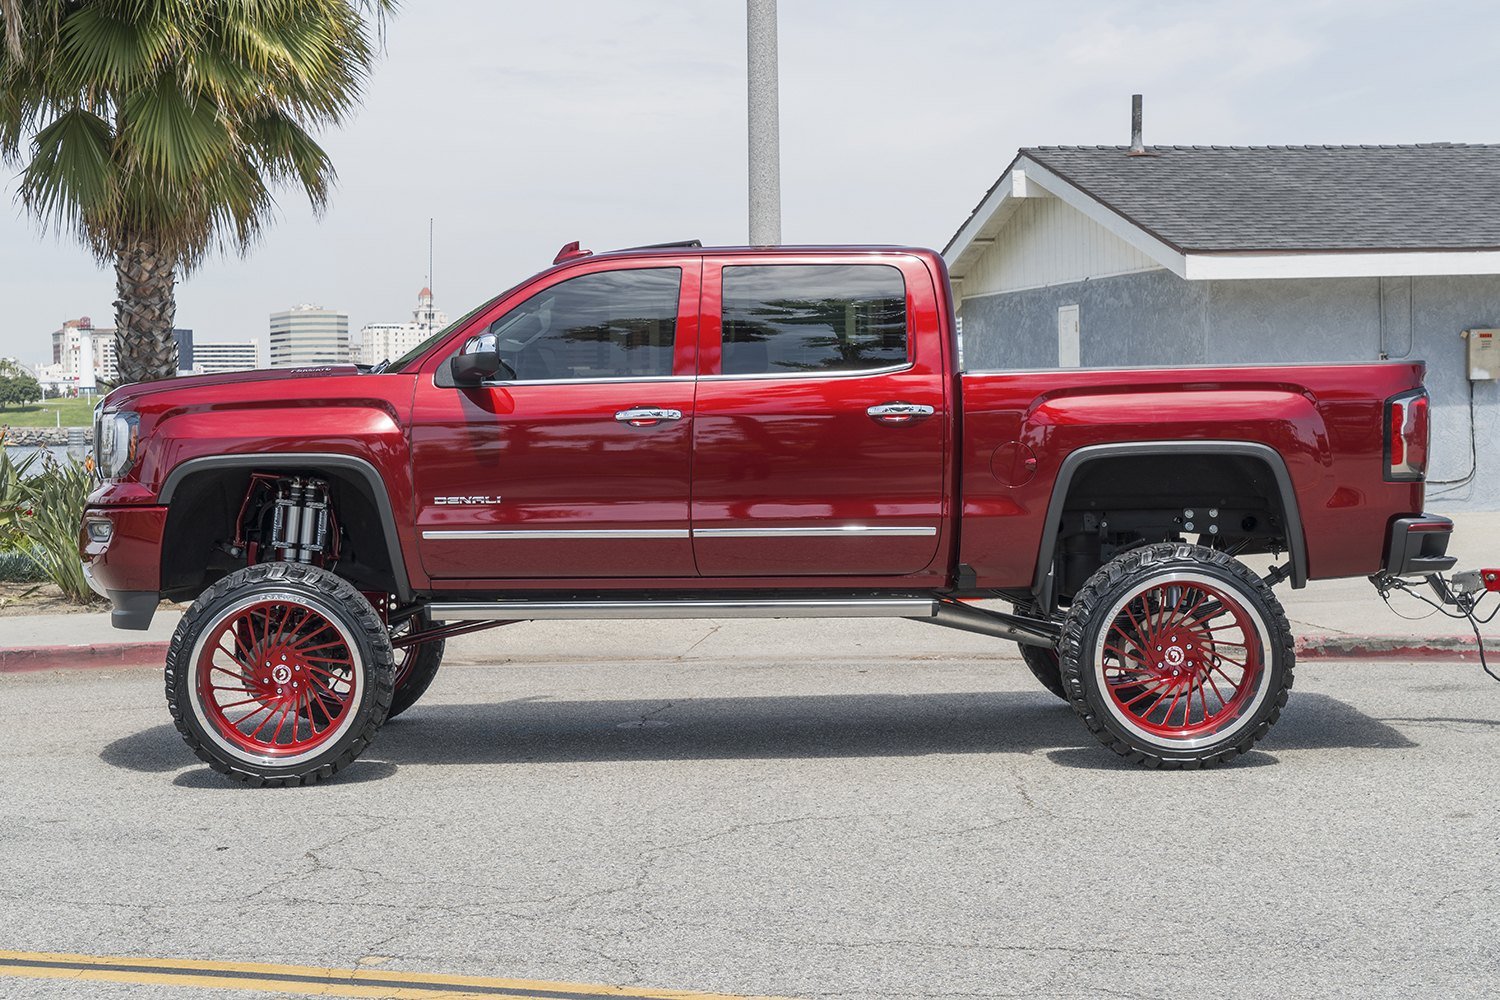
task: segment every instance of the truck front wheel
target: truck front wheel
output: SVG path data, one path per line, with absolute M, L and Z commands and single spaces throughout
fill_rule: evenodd
M 1152 767 L 1195 768 L 1224 762 L 1251 748 L 1276 722 L 1293 682 L 1294 646 L 1285 613 L 1269 586 L 1245 566 L 1221 552 L 1187 543 L 1162 543 L 1134 549 L 1103 566 L 1077 594 L 1064 623 L 1061 678 L 1069 700 L 1091 730 L 1107 747 L 1130 759 Z
M 267 562 L 232 573 L 208 589 L 182 618 L 169 646 L 165 675 L 168 706 L 177 728 L 191 749 L 215 770 L 255 785 L 308 785 L 333 775 L 359 756 L 386 718 L 392 702 L 395 667 L 388 633 L 373 607 L 353 585 L 315 566 Z

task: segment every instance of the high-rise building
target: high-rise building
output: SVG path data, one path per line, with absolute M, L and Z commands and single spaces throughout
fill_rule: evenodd
M 404 323 L 376 323 L 367 325 L 361 329 L 361 341 L 357 357 L 362 364 L 377 364 L 384 360 L 393 360 L 401 357 L 419 345 L 429 336 L 447 326 L 448 318 L 446 313 L 434 307 L 431 289 L 424 286 L 419 293 L 412 320 Z
M 270 314 L 270 344 L 269 359 L 271 367 L 292 367 L 349 363 L 350 351 L 347 313 L 312 305 L 300 305 L 288 310 Z
M 198 342 L 194 346 L 193 374 L 210 374 L 254 369 L 260 367 L 260 356 L 259 345 L 254 339 L 245 341 L 217 342 Z

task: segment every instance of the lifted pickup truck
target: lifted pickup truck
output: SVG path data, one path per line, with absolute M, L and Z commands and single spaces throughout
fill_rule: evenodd
M 168 707 L 188 745 L 214 768 L 254 784 L 314 783 L 356 759 L 386 719 L 414 704 L 438 670 L 445 637 L 502 623 L 541 619 L 789 617 L 907 618 L 1017 641 L 1031 670 L 1113 751 L 1150 766 L 1197 767 L 1227 760 L 1250 748 L 1278 718 L 1293 682 L 1293 637 L 1272 585 L 1369 574 L 1421 575 L 1449 568 L 1450 520 L 1422 513 L 1429 416 L 1421 363 L 962 373 L 944 261 L 930 250 L 888 247 L 704 248 L 694 242 L 592 255 L 570 244 L 549 268 L 476 309 L 402 358 L 370 368 L 335 366 L 186 378 L 117 388 L 99 406 L 95 447 L 101 484 L 90 499 L 79 543 L 93 585 L 113 602 L 116 627 L 144 629 L 161 597 L 195 601 L 174 635 L 165 667 Z M 1272 569 L 1262 577 L 1237 557 L 1270 553 Z

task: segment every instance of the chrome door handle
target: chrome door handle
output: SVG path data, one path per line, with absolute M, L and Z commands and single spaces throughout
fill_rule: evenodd
M 664 421 L 675 421 L 683 419 L 683 412 L 677 409 L 646 407 L 636 407 L 615 412 L 615 419 L 619 422 L 628 424 L 635 427 L 642 427 L 653 426 Z
M 889 424 L 899 424 L 913 422 L 931 416 L 935 413 L 935 408 L 929 405 L 898 402 L 874 405 L 867 408 L 867 415 L 878 421 Z

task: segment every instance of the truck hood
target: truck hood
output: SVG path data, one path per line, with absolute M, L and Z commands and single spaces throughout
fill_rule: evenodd
M 151 382 L 133 383 L 118 387 L 107 395 L 104 404 L 107 409 L 121 408 L 144 397 L 166 392 L 252 382 L 272 382 L 315 377 L 360 376 L 361 370 L 353 364 L 342 364 L 280 369 L 262 369 L 203 375 L 185 376 Z

